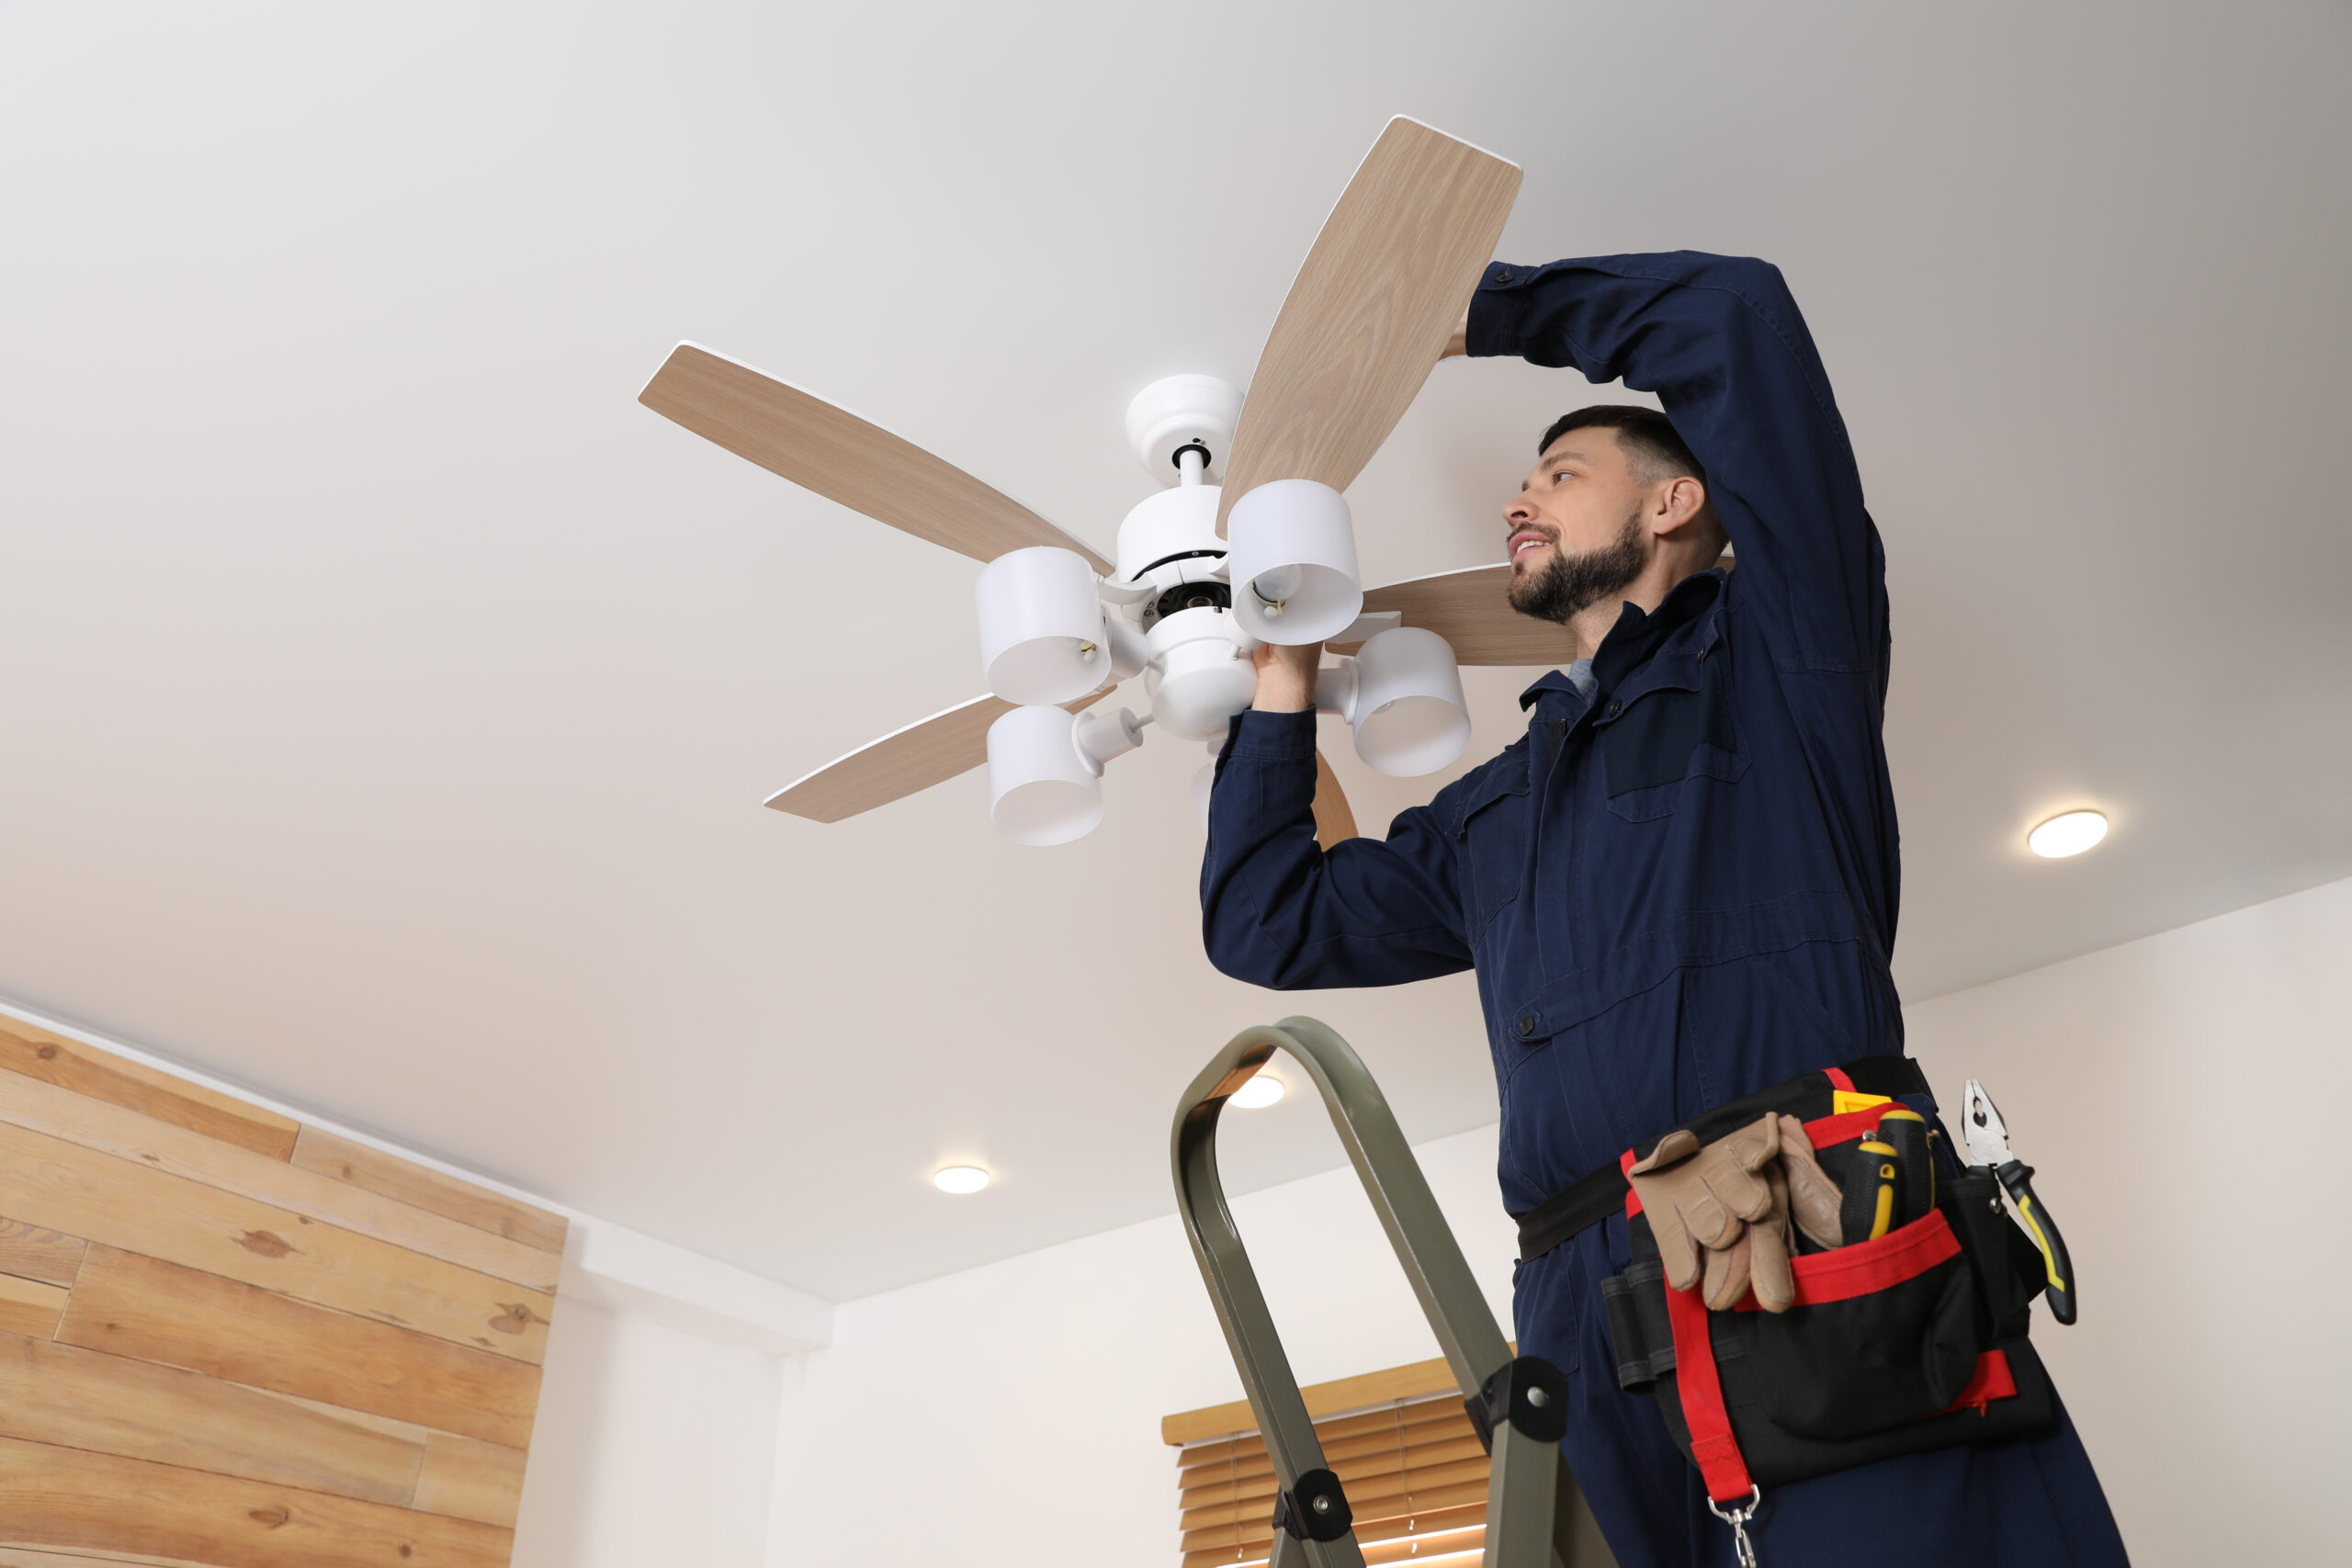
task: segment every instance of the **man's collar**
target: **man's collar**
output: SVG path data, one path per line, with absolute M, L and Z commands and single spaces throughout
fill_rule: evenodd
M 1523 711 L 1532 707 L 1546 692 L 1556 691 L 1581 697 L 1581 694 L 1562 670 L 1555 670 L 1548 672 L 1522 692 L 1519 700 Z
M 1697 619 L 1718 600 L 1727 579 L 1719 567 L 1686 577 L 1675 585 L 1654 614 L 1645 614 L 1630 600 L 1622 604 L 1619 618 L 1603 640 L 1593 660 L 1593 671 L 1601 690 L 1611 690 L 1623 677 L 1640 665 L 1673 631 Z M 1519 702 L 1523 711 L 1532 706 L 1547 690 L 1579 694 L 1564 671 L 1555 669 L 1522 692 Z

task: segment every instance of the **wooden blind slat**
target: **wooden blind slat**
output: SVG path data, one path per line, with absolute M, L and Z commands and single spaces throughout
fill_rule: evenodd
M 1391 1433 L 1398 1429 L 1453 1427 L 1464 1432 L 1473 1429 L 1459 1401 L 1447 1400 L 1362 1413 L 1314 1424 L 1319 1439 L 1328 1448 L 1335 1442 L 1367 1435 Z M 1262 1439 L 1255 1433 L 1216 1442 L 1193 1445 L 1180 1451 L 1179 1471 L 1208 1468 L 1266 1454 Z
M 1368 1517 L 1357 1498 L 1395 1495 L 1398 1476 L 1408 1474 L 1421 1484 L 1449 1483 L 1462 1477 L 1455 1472 L 1462 1462 L 1473 1466 L 1469 1473 L 1485 1474 L 1489 1461 L 1476 1435 L 1466 1435 L 1454 1442 L 1412 1451 L 1401 1457 L 1396 1450 L 1348 1461 L 1326 1461 L 1340 1480 L 1359 1517 Z M 1244 1511 L 1270 1509 L 1278 1487 L 1270 1466 L 1254 1476 L 1238 1477 L 1227 1486 L 1205 1485 L 1181 1493 L 1180 1522 L 1188 1527 L 1228 1515 L 1238 1506 Z
M 1440 1462 L 1484 1450 L 1467 1421 L 1451 1425 L 1431 1424 L 1382 1436 L 1375 1434 L 1322 1445 L 1325 1461 L 1345 1477 L 1348 1465 L 1382 1459 L 1410 1463 Z M 1180 1473 L 1180 1493 L 1191 1507 L 1195 1493 L 1206 1497 L 1236 1483 L 1272 1478 L 1273 1472 L 1270 1456 L 1259 1455 L 1217 1465 L 1186 1470 Z
M 1369 1567 L 1408 1563 L 1413 1568 L 1468 1568 L 1482 1552 L 1489 1461 L 1458 1396 L 1438 1377 L 1442 1362 L 1352 1379 L 1323 1389 L 1410 1390 L 1410 1395 L 1376 1407 L 1336 1410 L 1314 1422 L 1326 1463 L 1341 1478 L 1353 1515 L 1353 1533 Z M 1272 1461 L 1258 1432 L 1210 1434 L 1179 1450 L 1179 1525 L 1183 1568 L 1261 1568 L 1270 1556 L 1276 1483 Z M 1190 1422 L 1196 1430 L 1207 1411 L 1168 1423 Z M 1331 1410 L 1332 1396 L 1309 1404 Z

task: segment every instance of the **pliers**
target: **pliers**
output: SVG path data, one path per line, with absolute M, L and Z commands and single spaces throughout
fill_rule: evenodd
M 1990 1168 L 2011 1200 L 2018 1219 L 2041 1253 L 2047 1277 L 2046 1292 L 2052 1314 L 2060 1325 L 2072 1325 L 2076 1319 L 2077 1305 L 2074 1272 L 2065 1245 L 2045 1209 L 2040 1204 L 2031 1186 L 2032 1168 L 2013 1156 L 2005 1122 L 1977 1080 L 1971 1078 L 1965 1084 L 1963 1111 L 1965 1140 L 1977 1166 Z

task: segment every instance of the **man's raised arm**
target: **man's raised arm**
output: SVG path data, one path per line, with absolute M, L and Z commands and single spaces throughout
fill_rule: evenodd
M 1237 716 L 1217 766 L 1201 884 L 1204 946 L 1213 964 L 1227 976 L 1275 989 L 1394 985 L 1469 968 L 1454 846 L 1430 807 L 1414 807 L 1396 818 L 1385 841 L 1353 838 L 1323 852 L 1317 840 L 1314 819 L 1316 715 L 1304 711 L 1250 711 Z M 1268 683 L 1267 660 L 1261 659 L 1261 693 Z M 1312 701 L 1309 672 L 1304 701 Z
M 1490 263 L 1467 313 L 1464 348 L 1472 356 L 1510 355 L 1657 393 L 1667 415 L 1705 469 L 1708 491 L 1736 550 L 1741 597 L 1770 618 L 1783 667 L 1883 671 L 1887 637 L 1883 550 L 1864 504 L 1853 453 L 1816 351 L 1777 268 L 1758 260 L 1680 252 L 1564 260 L 1541 267 Z

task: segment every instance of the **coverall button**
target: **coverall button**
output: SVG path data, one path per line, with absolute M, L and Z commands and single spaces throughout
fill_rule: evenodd
M 1535 1029 L 1537 1021 L 1533 1015 L 1523 1017 L 1518 1021 L 1517 1032 L 1522 1038 L 1532 1035 Z
M 1507 268 L 1500 268 L 1495 273 L 1492 281 L 1498 284 L 1507 284 L 1512 281 L 1513 274 Z
M 1606 716 L 1614 717 L 1622 711 L 1623 705 L 1621 700 L 1612 699 L 1606 711 Z

